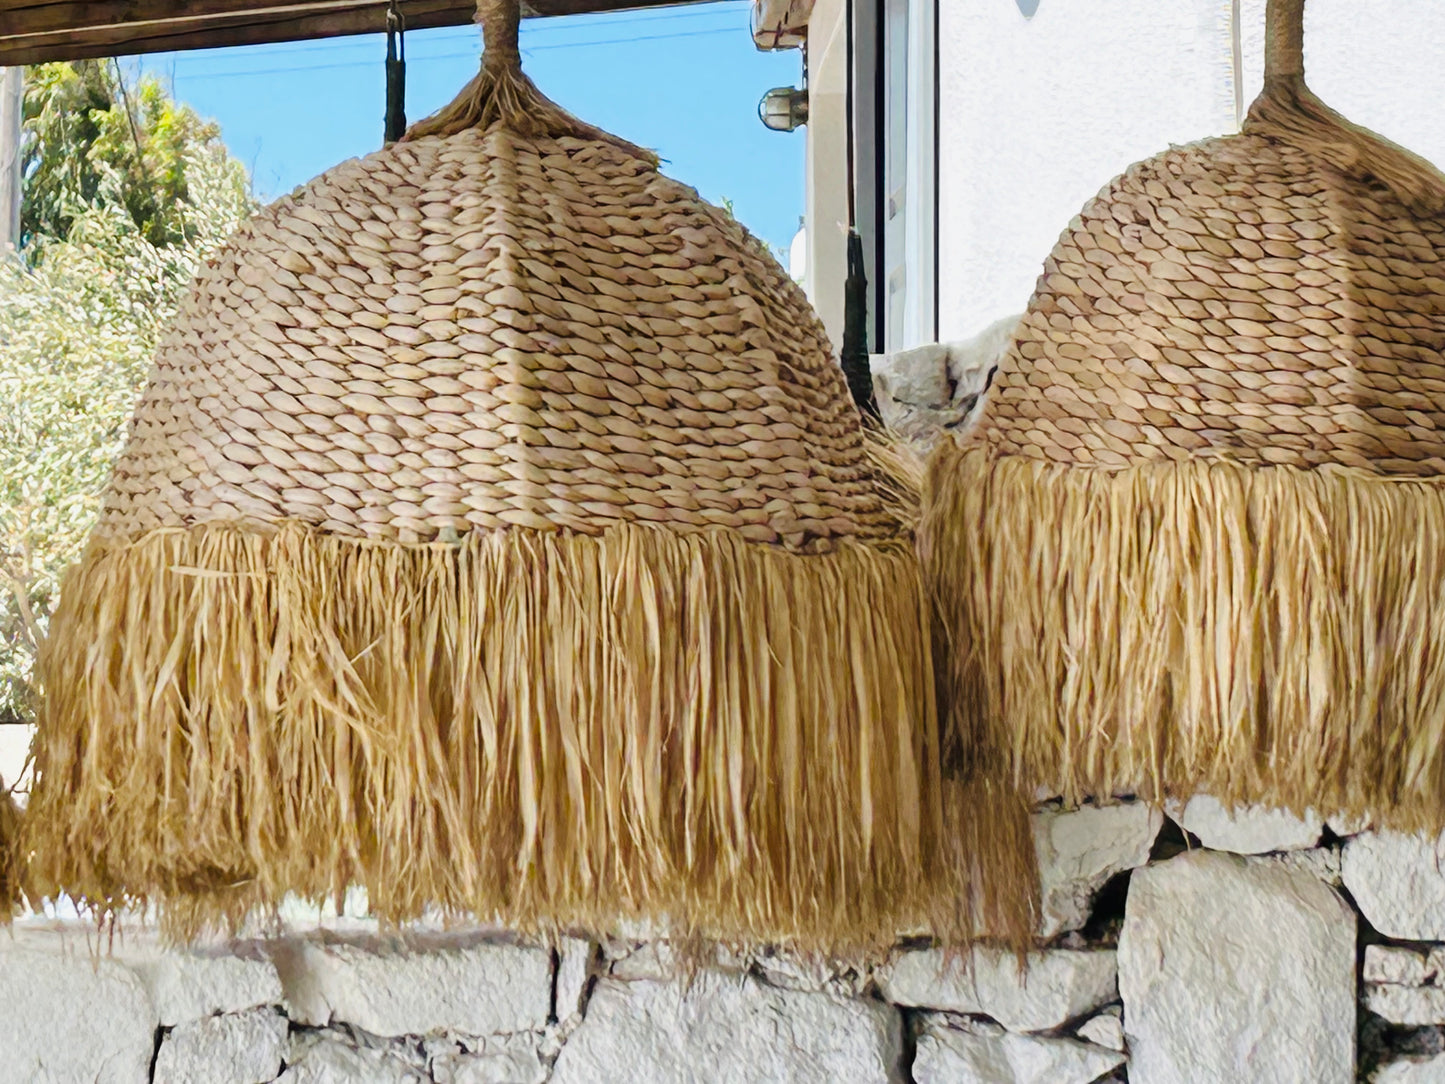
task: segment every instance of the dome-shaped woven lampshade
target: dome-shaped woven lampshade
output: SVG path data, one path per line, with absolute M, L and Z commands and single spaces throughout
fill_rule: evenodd
M 816 316 L 770 255 L 727 215 L 658 173 L 654 156 L 581 124 L 544 99 L 518 71 L 516 4 L 489 7 L 483 71 L 451 107 L 384 151 L 342 164 L 255 217 L 203 271 L 142 397 L 90 548 L 66 582 L 40 663 L 44 697 L 27 837 L 34 886 L 99 901 L 158 899 L 182 929 L 277 903 L 289 891 L 314 898 L 365 885 L 373 914 L 403 921 L 431 906 L 527 926 L 603 926 L 621 916 L 660 918 L 682 931 L 837 947 L 888 942 L 903 925 L 943 922 L 948 935 L 1028 932 L 1027 821 L 984 783 L 944 792 L 920 569 Z M 984 858 L 998 859 L 997 879 L 964 885 Z
M 1020 778 L 1076 796 L 1135 789 L 1156 797 L 1210 790 L 1224 800 L 1372 814 L 1381 823 L 1445 825 L 1445 179 L 1431 165 L 1328 111 L 1302 83 L 1303 0 L 1271 3 L 1267 83 L 1240 134 L 1179 147 L 1131 168 L 1084 208 L 1057 245 L 973 431 L 940 451 L 930 468 L 923 537 L 924 560 L 953 634 L 946 681 L 955 711 L 1010 748 Z

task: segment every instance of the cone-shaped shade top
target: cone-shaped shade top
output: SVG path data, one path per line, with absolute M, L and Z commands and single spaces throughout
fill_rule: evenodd
M 137 409 L 134 432 L 112 480 L 99 531 L 106 538 L 211 521 L 305 522 L 342 535 L 418 541 L 451 531 L 521 527 L 594 533 L 629 522 L 684 531 L 724 526 L 752 540 L 803 550 L 825 549 L 837 538 L 883 539 L 901 534 L 866 463 L 861 425 L 818 319 L 796 285 L 732 217 L 657 172 L 652 157 L 616 141 L 562 130 L 530 134 L 498 121 L 448 134 L 422 135 L 337 167 L 259 214 L 204 268 Z

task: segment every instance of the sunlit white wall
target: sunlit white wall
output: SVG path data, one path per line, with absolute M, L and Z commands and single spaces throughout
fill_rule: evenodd
M 1130 163 L 1178 143 L 1233 129 L 1236 120 L 1229 0 L 1041 0 L 1032 19 L 1024 17 L 1016 0 L 940 0 L 939 217 L 939 329 L 942 340 L 967 338 L 999 318 L 1024 309 L 1046 254 L 1083 203 Z
M 1014 0 L 940 0 L 940 334 L 945 340 L 965 337 L 1026 305 L 1043 260 L 1064 227 L 1085 201 L 1130 163 L 1180 143 L 1236 130 L 1238 103 L 1246 107 L 1262 85 L 1265 0 L 1240 0 L 1237 36 L 1231 0 L 1041 0 L 1031 20 Z M 1307 67 L 1310 84 L 1331 106 L 1439 163 L 1445 158 L 1445 3 L 1440 0 L 1311 0 L 1307 10 Z

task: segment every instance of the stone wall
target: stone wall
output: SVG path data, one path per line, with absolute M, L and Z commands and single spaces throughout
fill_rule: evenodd
M 881 966 L 715 950 L 679 962 L 666 939 L 525 944 L 497 932 L 429 930 L 389 937 L 364 919 L 303 919 L 273 936 L 168 952 L 140 927 L 123 924 L 114 938 L 78 921 L 33 915 L 0 938 L 0 1082 L 133 1082 L 543 1084 L 793 1081 L 823 1084 L 1210 1084 L 1329 1084 L 1445 1081 L 1445 885 L 1439 843 L 1262 811 L 1231 816 L 1207 798 L 1164 811 L 1134 802 L 1067 810 L 1046 803 L 1033 820 L 1044 889 L 1044 924 L 1024 975 L 1013 956 L 982 948 L 960 966 L 924 942 L 902 944 Z

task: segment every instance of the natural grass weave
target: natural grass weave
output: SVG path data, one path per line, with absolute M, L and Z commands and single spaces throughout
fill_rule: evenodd
M 1368 815 L 1395 826 L 1445 828 L 1445 652 L 1445 497 L 1445 178 L 1430 165 L 1329 112 L 1302 83 L 1303 0 L 1273 0 L 1266 88 L 1240 135 L 1179 147 L 1131 168 L 1082 211 L 1051 254 L 1014 346 L 1001 364 L 976 429 L 934 458 L 925 497 L 922 549 L 948 637 L 942 663 L 951 719 L 991 734 L 1011 749 L 1017 779 L 1075 796 L 1127 790 L 1155 797 L 1209 791 L 1226 800 Z
M 361 542 L 290 523 L 273 533 L 222 525 L 152 532 L 133 543 L 97 546 L 73 576 L 46 646 L 46 724 L 38 774 L 83 785 L 36 787 L 29 824 L 35 877 L 96 901 L 124 892 L 208 903 L 207 920 L 278 901 L 288 891 L 321 898 L 362 883 L 375 914 L 404 921 L 433 906 L 534 926 L 595 927 L 620 917 L 665 915 L 687 930 L 727 936 L 800 938 L 812 946 L 872 947 L 921 922 L 957 932 L 971 905 L 953 847 L 1009 863 L 997 826 L 946 837 L 926 657 L 927 632 L 916 563 L 907 548 L 842 543 L 830 554 L 802 558 L 725 531 L 686 534 L 620 526 L 597 538 L 559 532 L 472 532 L 458 545 Z M 977 804 L 950 834 L 1008 821 L 1001 805 Z
M 904 504 L 872 453 L 815 314 L 765 250 L 728 216 L 657 173 L 654 157 L 587 127 L 544 100 L 516 68 L 516 6 L 489 8 L 484 71 L 452 106 L 389 149 L 337 167 L 251 221 L 203 273 L 143 395 L 90 548 L 68 578 L 38 664 L 44 691 L 27 836 L 32 884 L 104 906 L 152 900 L 181 935 L 277 905 L 287 893 L 320 898 L 363 884 L 375 915 L 402 922 L 433 908 L 538 929 L 610 930 L 620 918 L 653 918 L 684 934 L 866 952 L 922 926 L 954 944 L 976 936 L 1028 938 L 1035 881 L 1025 809 L 1015 793 L 974 775 L 943 780 L 924 594 Z

